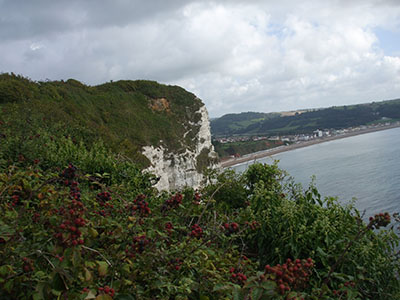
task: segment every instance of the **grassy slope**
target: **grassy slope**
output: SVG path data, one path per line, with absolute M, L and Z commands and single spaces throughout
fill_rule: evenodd
M 247 128 L 252 125 L 261 122 L 265 120 L 272 119 L 280 115 L 276 113 L 272 113 L 268 114 L 266 113 L 248 112 L 237 114 L 228 114 L 221 117 L 217 119 L 211 120 L 211 130 L 214 135 L 228 135 L 233 133 L 244 128 Z
M 31 134 L 35 134 L 35 128 L 49 127 L 53 134 L 62 133 L 77 139 L 83 139 L 87 142 L 91 143 L 101 139 L 116 152 L 121 152 L 143 166 L 148 164 L 147 159 L 139 152 L 144 145 L 162 145 L 172 151 L 177 152 L 194 146 L 192 140 L 199 128 L 195 125 L 189 125 L 189 121 L 194 122 L 200 120 L 200 114 L 196 113 L 202 104 L 200 100 L 190 93 L 179 87 L 162 85 L 152 81 L 120 81 L 92 87 L 83 84 L 75 80 L 36 83 L 20 76 L 0 74 L 0 106 L 3 110 L 0 114 L 0 120 L 9 121 L 11 126 L 22 134 L 30 128 Z M 153 100 L 165 97 L 169 103 L 169 108 L 163 111 L 157 111 L 149 108 Z M 189 134 L 183 140 L 183 134 L 192 128 Z M 24 126 L 26 119 L 31 126 Z

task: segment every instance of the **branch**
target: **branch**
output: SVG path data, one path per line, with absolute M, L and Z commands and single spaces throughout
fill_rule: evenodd
M 81 247 L 85 249 L 96 253 L 102 257 L 106 262 L 109 266 L 112 266 L 111 262 L 108 260 L 107 259 L 104 255 L 97 250 L 90 248 L 86 246 L 82 245 Z
M 198 222 L 199 224 L 201 219 L 208 207 L 211 202 L 211 201 L 216 193 L 228 182 L 225 182 L 219 186 L 213 193 L 209 198 L 207 203 L 202 212 L 197 222 Z

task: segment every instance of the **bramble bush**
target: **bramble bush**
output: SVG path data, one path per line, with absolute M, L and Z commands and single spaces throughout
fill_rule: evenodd
M 251 258 L 255 258 L 261 270 L 267 264 L 275 265 L 284 263 L 287 258 L 312 257 L 315 265 L 313 275 L 309 278 L 308 299 L 396 299 L 400 297 L 398 276 L 399 272 L 398 243 L 397 229 L 393 225 L 387 230 L 375 230 L 382 226 L 387 227 L 390 223 L 390 217 L 387 213 L 372 217 L 365 223 L 353 204 L 341 205 L 336 198 L 328 197 L 323 200 L 314 185 L 305 190 L 297 185 L 280 170 L 276 161 L 273 165 L 253 164 L 241 175 L 228 173 L 228 176 L 215 175 L 216 181 L 205 188 L 209 193 L 218 193 L 219 197 L 229 203 L 229 196 L 236 194 L 232 187 L 240 186 L 238 193 L 243 194 L 243 187 L 247 192 L 242 203 L 247 203 L 248 207 L 241 210 L 241 214 L 258 229 L 254 231 L 246 232 L 245 237 L 238 244 L 242 243 L 246 244 L 244 254 Z M 226 182 L 230 189 L 217 189 Z M 221 178 L 227 181 L 221 183 Z
M 383 229 L 392 223 L 389 214 L 376 215 L 366 224 L 353 206 L 341 206 L 334 198 L 322 199 L 313 186 L 304 191 L 289 181 L 285 181 L 285 174 L 275 165 L 254 164 L 243 174 L 236 174 L 231 171 L 209 173 L 209 182 L 196 192 L 189 187 L 181 191 L 159 193 L 152 186 L 156 179 L 149 174 L 145 174 L 126 158 L 114 155 L 100 142 L 88 145 L 69 136 L 58 135 L 52 136 L 44 130 L 33 135 L 12 136 L 6 129 L 7 136 L 0 148 L 0 298 L 9 299 L 285 299 L 398 299 L 400 287 L 397 278 L 399 270 L 398 259 L 394 252 L 399 242 L 393 228 Z

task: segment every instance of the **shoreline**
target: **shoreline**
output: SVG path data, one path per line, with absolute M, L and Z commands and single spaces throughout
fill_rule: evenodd
M 250 161 L 274 155 L 280 153 L 293 150 L 310 146 L 326 142 L 345 138 L 359 135 L 369 133 L 391 129 L 400 127 L 397 123 L 396 125 L 384 126 L 374 128 L 370 128 L 346 133 L 339 135 L 321 138 L 316 139 L 308 141 L 300 142 L 295 144 L 291 144 L 286 146 L 281 146 L 253 153 L 247 154 L 241 157 L 237 158 L 231 158 L 220 162 L 220 166 L 223 168 L 226 168 L 241 164 Z

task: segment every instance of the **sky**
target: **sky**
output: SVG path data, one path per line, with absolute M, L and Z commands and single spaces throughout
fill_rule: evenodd
M 306 0 L 302 1 L 292 0 L 266 1 L 258 0 L 221 0 L 217 1 L 197 0 L 34 0 L 0 0 L 0 72 L 12 72 L 40 81 L 73 78 L 89 85 L 95 85 L 110 81 L 148 79 L 171 85 L 178 85 L 197 95 L 205 103 L 211 117 L 218 117 L 225 114 L 251 111 L 271 112 L 361 103 L 400 98 L 400 0 Z

